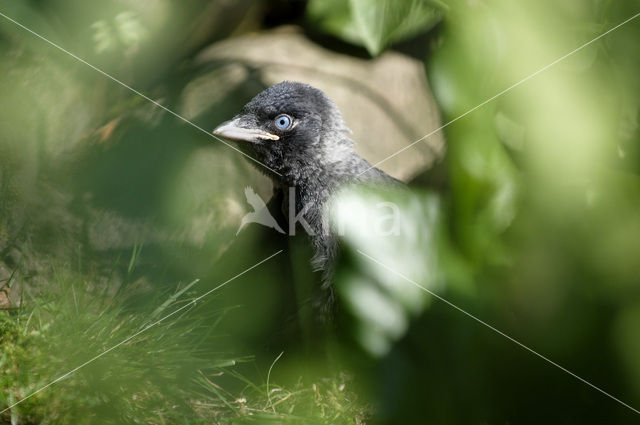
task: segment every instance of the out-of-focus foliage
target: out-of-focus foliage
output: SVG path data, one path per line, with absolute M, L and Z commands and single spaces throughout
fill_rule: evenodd
M 631 2 L 597 1 L 567 4 L 554 2 L 521 3 L 496 0 L 476 2 L 452 1 L 427 63 L 428 74 L 446 121 L 456 120 L 447 127 L 446 189 L 442 196 L 440 216 L 446 217 L 445 245 L 435 248 L 444 284 L 439 293 L 471 313 L 636 408 L 640 403 L 638 380 L 640 322 L 637 313 L 640 300 L 637 255 L 640 238 L 637 212 L 640 205 L 640 158 L 638 154 L 638 95 L 640 55 L 631 47 L 640 37 L 640 22 L 633 21 L 492 100 L 494 96 L 638 13 Z M 636 419 L 634 411 L 605 397 L 443 303 L 434 300 L 421 320 L 415 321 L 400 344 L 396 344 L 379 370 L 384 378 L 375 391 L 385 400 L 382 417 L 389 423 L 415 422 L 420 414 L 438 423 L 505 422 L 541 423 L 551 414 L 557 419 L 587 423 L 626 423 Z M 369 288 L 378 287 L 369 270 L 346 261 L 347 285 L 373 280 Z M 405 261 L 406 254 L 401 250 L 374 259 L 389 265 Z M 442 169 L 416 180 L 433 184 L 442 180 Z M 369 242 L 347 240 L 355 250 L 375 250 Z M 376 303 L 371 303 L 367 314 L 376 315 Z M 430 254 L 421 252 L 415 255 L 428 261 Z M 416 282 L 430 282 L 429 274 Z M 409 267 L 396 272 L 412 273 Z
M 66 423 L 90 422 L 207 423 L 357 423 L 368 416 L 370 402 L 377 423 L 549 423 L 634 423 L 636 414 L 411 284 L 405 277 L 445 298 L 636 408 L 640 405 L 640 300 L 637 255 L 640 249 L 640 157 L 638 124 L 640 99 L 640 20 L 632 21 L 516 87 L 511 86 L 639 12 L 633 1 L 519 2 L 505 0 L 397 1 L 270 1 L 174 0 L 85 2 L 0 0 L 0 11 L 164 105 L 192 119 L 206 131 L 235 114 L 252 95 L 279 79 L 299 79 L 321 86 L 339 103 L 364 156 L 375 163 L 440 126 L 431 87 L 446 124 L 447 153 L 444 162 L 442 131 L 380 165 L 411 184 L 408 192 L 371 191 L 341 201 L 338 211 L 350 229 L 384 198 L 400 208 L 400 236 L 388 238 L 346 233 L 336 277 L 340 314 L 336 338 L 319 348 L 316 334 L 299 343 L 305 289 L 291 281 L 313 279 L 304 247 L 247 229 L 234 237 L 244 206 L 243 189 L 249 184 L 266 199 L 271 185 L 242 156 L 0 16 L 0 284 L 13 306 L 0 319 L 2 408 L 140 329 L 153 315 L 182 305 L 283 248 L 284 254 L 235 280 L 184 316 L 124 345 L 1 417 L 4 421 Z M 334 347 L 329 365 L 312 354 Z M 374 60 L 334 39 L 365 47 Z M 229 359 L 245 359 L 252 354 L 256 361 L 227 367 Z M 272 25 L 302 24 L 302 30 L 272 29 Z M 336 371 L 349 368 L 353 381 Z M 203 279 L 185 291 L 183 283 Z
M 422 312 L 427 304 L 429 291 L 438 291 L 443 282 L 437 257 L 445 253 L 440 250 L 444 245 L 441 240 L 443 228 L 440 205 L 437 196 L 420 196 L 407 192 L 358 190 L 352 189 L 343 191 L 333 202 L 333 217 L 334 227 L 345 245 L 354 249 L 347 254 L 352 267 L 343 267 L 336 279 L 336 284 L 345 312 L 352 315 L 346 322 L 351 322 L 356 340 L 369 354 L 380 357 L 388 354 L 394 343 L 405 334 L 412 320 Z M 407 279 L 420 282 L 419 287 L 411 285 Z M 402 277 L 393 272 L 400 272 Z
M 447 7 L 443 2 L 427 0 L 409 0 L 405 1 L 383 0 L 310 0 L 307 11 L 310 21 L 322 29 L 349 42 L 364 46 L 372 56 L 376 56 L 392 43 L 405 40 L 421 32 L 425 32 L 439 21 Z

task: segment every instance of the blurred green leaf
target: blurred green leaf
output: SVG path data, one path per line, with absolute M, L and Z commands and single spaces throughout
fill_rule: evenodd
M 428 290 L 435 290 L 443 282 L 439 256 L 443 242 L 441 207 L 439 197 L 433 194 L 415 194 L 404 191 L 349 190 L 340 195 L 332 210 L 333 222 L 344 244 L 351 253 L 351 261 L 346 262 L 339 272 L 336 285 L 344 309 L 354 321 L 354 339 L 366 351 L 375 356 L 385 355 L 394 343 L 405 334 L 411 319 L 422 312 L 428 301 Z M 419 284 L 423 289 L 411 284 L 407 278 Z
M 614 337 L 617 350 L 620 357 L 626 366 L 629 373 L 627 377 L 630 384 L 636 388 L 636 390 L 640 390 L 640 364 L 638 361 L 640 354 L 640 340 L 638 337 L 638 329 L 640 326 L 640 307 L 637 305 L 632 305 L 619 313 L 614 326 Z
M 409 38 L 432 27 L 441 19 L 444 6 L 439 2 L 420 0 L 408 0 L 404 1 L 390 0 L 351 0 L 347 2 L 339 0 L 312 0 L 309 4 L 307 13 L 311 20 L 324 30 L 346 41 L 364 46 L 374 56 L 379 54 L 390 44 Z
M 51 24 L 34 5 L 29 2 L 20 2 L 5 0 L 0 0 L 0 11 L 8 17 L 0 17 L 0 34 L 5 36 L 12 37 L 32 49 L 38 51 L 42 48 L 42 41 L 35 37 L 27 36 L 27 31 L 12 21 L 14 21 L 30 29 L 35 29 L 49 38 L 57 38 L 58 33 Z

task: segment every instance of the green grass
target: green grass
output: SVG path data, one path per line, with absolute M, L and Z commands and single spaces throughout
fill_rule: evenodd
M 351 380 L 345 375 L 339 374 L 333 377 L 320 379 L 309 384 L 305 384 L 302 379 L 292 388 L 286 388 L 275 385 L 270 386 L 249 384 L 239 397 L 232 398 L 230 394 L 222 395 L 218 400 L 226 400 L 227 406 L 236 414 L 233 418 L 224 414 L 216 416 L 221 423 L 240 423 L 245 424 L 260 423 L 313 424 L 364 424 L 371 413 L 370 408 L 363 404 L 351 387 Z M 194 401 L 194 407 L 206 416 L 215 417 L 220 407 L 220 401 L 216 404 L 206 401 Z M 201 381 L 203 387 L 216 388 L 215 383 L 203 377 Z
M 251 358 L 231 357 L 205 343 L 215 331 L 215 315 L 205 314 L 207 302 L 187 308 L 129 340 L 126 339 L 195 298 L 194 284 L 178 285 L 174 292 L 154 296 L 143 308 L 125 309 L 128 291 L 119 291 L 117 298 L 109 297 L 109 283 L 96 285 L 97 276 L 83 276 L 60 267 L 46 289 L 33 294 L 25 290 L 20 306 L 0 314 L 0 408 L 5 408 L 61 377 L 59 381 L 0 415 L 0 423 L 25 424 L 44 424 L 147 423 L 151 424 L 278 423 L 360 424 L 367 415 L 367 410 L 359 402 L 346 377 L 342 375 L 306 383 L 302 379 L 292 388 L 281 387 L 271 380 L 269 369 L 265 382 L 254 383 L 242 376 L 234 366 Z M 223 376 L 238 381 L 235 393 L 219 383 Z M 69 372 L 118 344 L 122 344 L 66 377 Z

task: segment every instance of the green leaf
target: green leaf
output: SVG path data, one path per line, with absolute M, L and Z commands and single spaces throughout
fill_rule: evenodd
M 443 235 L 440 198 L 434 194 L 411 193 L 407 191 L 394 191 L 355 188 L 341 192 L 332 207 L 332 223 L 347 253 L 337 272 L 336 289 L 342 310 L 351 320 L 354 341 L 374 358 L 386 355 L 394 343 L 406 333 L 412 319 L 420 314 L 426 307 L 429 301 L 429 290 L 440 291 L 444 283 L 438 254 L 443 252 Z
M 354 21 L 359 31 L 363 44 L 372 55 L 377 55 L 391 43 L 406 39 L 430 28 L 441 19 L 441 13 L 425 0 L 408 0 L 404 1 L 390 0 L 350 0 L 351 10 Z
M 429 29 L 441 19 L 445 7 L 441 2 L 422 0 L 310 0 L 307 13 L 311 21 L 323 30 L 349 42 L 364 46 L 373 56 L 378 55 L 390 44 L 409 38 Z

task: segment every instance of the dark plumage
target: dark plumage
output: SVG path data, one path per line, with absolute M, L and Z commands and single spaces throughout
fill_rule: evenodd
M 289 188 L 295 188 L 295 213 L 298 214 L 306 205 L 308 209 L 304 217 L 311 227 L 310 238 L 315 250 L 314 267 L 325 270 L 325 286 L 329 285 L 332 262 L 336 251 L 336 239 L 324 230 L 328 199 L 343 185 L 356 183 L 379 184 L 400 184 L 397 180 L 376 168 L 372 168 L 369 162 L 357 155 L 353 148 L 354 143 L 349 137 L 350 131 L 345 124 L 337 107 L 322 91 L 306 84 L 285 81 L 268 88 L 253 98 L 236 117 L 216 128 L 214 134 L 237 142 L 240 149 L 267 167 L 256 164 L 258 168 L 270 177 L 283 200 L 282 212 L 288 217 L 289 207 Z

